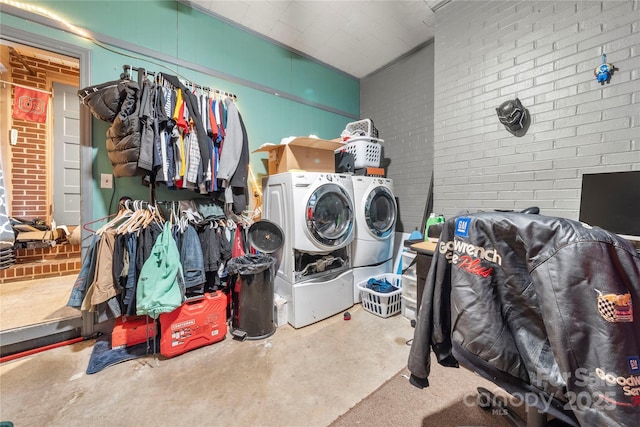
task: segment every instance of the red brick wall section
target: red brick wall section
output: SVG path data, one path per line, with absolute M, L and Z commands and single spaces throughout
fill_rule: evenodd
M 47 199 L 47 192 L 52 190 L 48 187 L 47 155 L 48 151 L 47 130 L 47 123 L 36 123 L 17 119 L 13 119 L 12 128 L 18 131 L 18 144 L 11 146 L 12 166 L 11 172 L 13 185 L 12 192 L 12 209 L 11 216 L 30 220 L 38 218 L 46 220 L 48 212 Z M 37 58 L 21 57 L 36 74 L 31 75 L 24 65 L 11 53 L 12 79 L 14 83 L 45 90 L 51 90 L 47 86 L 47 74 L 52 73 L 63 74 L 79 78 L 79 69 Z M 49 106 L 47 113 L 49 117 L 52 113 Z

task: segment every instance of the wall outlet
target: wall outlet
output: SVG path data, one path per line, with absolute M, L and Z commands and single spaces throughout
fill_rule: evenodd
M 108 189 L 113 188 L 113 175 L 111 174 L 101 174 L 101 182 L 100 187 L 104 189 Z

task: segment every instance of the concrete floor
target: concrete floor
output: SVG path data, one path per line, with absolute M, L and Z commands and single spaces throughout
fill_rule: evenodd
M 80 311 L 66 306 L 74 283 L 77 277 L 76 275 L 71 275 L 27 280 L 0 284 L 0 330 L 4 330 L 36 324 L 48 321 L 76 317 L 80 317 Z
M 230 338 L 170 359 L 158 355 L 120 363 L 90 376 L 85 373 L 94 343 L 90 340 L 0 364 L 0 420 L 13 422 L 17 426 L 107 426 L 326 426 L 336 419 L 406 366 L 409 347 L 406 343 L 414 334 L 408 322 L 399 315 L 384 319 L 367 312 L 357 305 L 350 310 L 353 319 L 345 321 L 341 313 L 323 321 L 297 330 L 288 325 L 278 328 L 275 334 L 266 339 L 240 342 Z

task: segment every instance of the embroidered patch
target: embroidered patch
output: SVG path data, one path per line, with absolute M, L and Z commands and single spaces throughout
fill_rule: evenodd
M 627 357 L 627 360 L 630 374 L 635 375 L 640 374 L 640 357 L 636 356 L 629 356 L 631 357 Z
M 631 295 L 628 293 L 622 295 L 614 294 L 603 294 L 602 292 L 595 290 L 598 292 L 597 303 L 597 308 L 602 317 L 609 322 L 633 322 L 633 315 Z
M 467 217 L 460 217 L 456 219 L 455 230 L 455 235 L 457 236 L 464 237 L 468 237 L 469 227 L 471 220 L 471 218 Z

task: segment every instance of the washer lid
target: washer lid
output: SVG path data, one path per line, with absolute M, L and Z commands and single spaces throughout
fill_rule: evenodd
M 313 238 L 323 245 L 336 247 L 345 244 L 352 235 L 353 227 L 353 203 L 347 192 L 342 186 L 331 183 L 321 185 L 316 189 L 308 199 L 306 207 L 306 222 L 307 228 Z
M 378 186 L 371 191 L 368 195 L 364 205 L 364 213 L 368 229 L 375 236 L 381 238 L 387 238 L 393 231 L 397 215 L 397 206 L 393 195 L 389 189 L 382 186 Z

